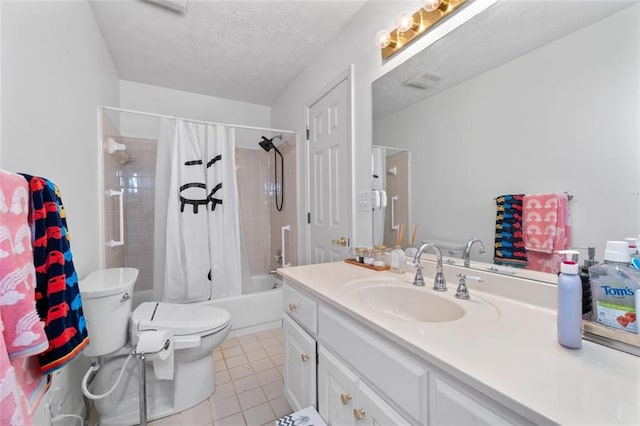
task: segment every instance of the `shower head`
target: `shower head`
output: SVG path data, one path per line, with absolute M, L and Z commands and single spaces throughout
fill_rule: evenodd
M 271 151 L 270 150 L 275 148 L 275 144 L 274 146 L 273 141 L 274 138 L 269 139 L 264 136 L 262 136 L 262 141 L 259 142 L 260 147 L 264 149 L 267 152 Z

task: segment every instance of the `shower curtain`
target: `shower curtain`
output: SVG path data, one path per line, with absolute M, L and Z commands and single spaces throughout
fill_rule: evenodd
M 166 206 L 166 222 L 161 219 L 155 223 L 166 223 L 166 250 L 155 259 L 164 259 L 162 300 L 170 302 L 191 302 L 241 294 L 241 266 L 240 219 L 235 167 L 235 130 L 224 126 L 200 124 L 178 120 L 163 120 L 158 146 L 165 146 L 164 153 L 158 152 L 158 166 L 163 163 L 170 166 L 169 182 L 156 182 L 158 191 L 165 184 L 165 197 L 156 194 L 156 206 Z

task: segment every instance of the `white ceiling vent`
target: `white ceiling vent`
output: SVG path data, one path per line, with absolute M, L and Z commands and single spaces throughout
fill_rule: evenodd
M 188 0 L 140 0 L 146 3 L 169 11 L 181 15 L 185 15 Z
M 438 83 L 442 80 L 442 76 L 428 72 L 426 72 L 411 78 L 402 83 L 405 86 L 413 87 L 424 90 L 432 88 L 438 85 Z

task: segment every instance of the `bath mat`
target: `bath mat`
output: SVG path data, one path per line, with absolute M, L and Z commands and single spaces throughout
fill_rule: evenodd
M 275 421 L 275 426 L 326 426 L 325 422 L 313 406 L 310 406 L 280 418 Z

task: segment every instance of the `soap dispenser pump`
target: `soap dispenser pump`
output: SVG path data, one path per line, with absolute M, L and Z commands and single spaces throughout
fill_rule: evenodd
M 579 252 L 575 250 L 562 250 L 557 253 L 564 255 L 561 265 L 561 272 L 558 278 L 558 301 L 557 328 L 558 340 L 560 344 L 568 348 L 577 349 L 581 348 L 582 344 L 582 335 L 581 331 L 582 319 L 582 283 L 578 273 L 578 258 Z

